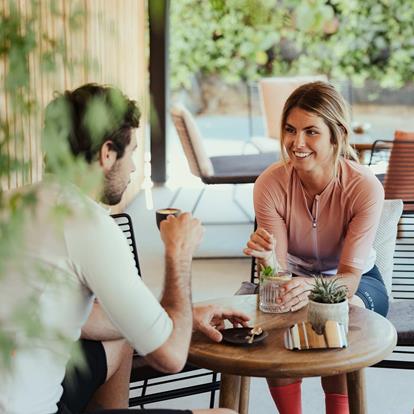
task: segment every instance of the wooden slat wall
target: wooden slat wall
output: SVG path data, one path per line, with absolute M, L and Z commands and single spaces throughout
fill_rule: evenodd
M 54 91 L 62 91 L 75 88 L 87 82 L 94 82 L 115 85 L 130 97 L 138 101 L 143 115 L 141 126 L 137 133 L 138 145 L 136 156 L 137 170 L 122 202 L 115 210 L 121 211 L 138 191 L 143 179 L 144 138 L 146 122 L 148 114 L 148 86 L 146 34 L 147 28 L 146 0 L 53 0 L 61 13 L 57 16 L 52 14 L 47 0 L 40 0 L 39 5 L 39 26 L 53 38 L 63 38 L 65 54 L 69 62 L 74 65 L 74 70 L 60 62 L 61 69 L 52 76 L 39 70 L 39 58 L 41 53 L 47 50 L 48 45 L 42 38 L 42 30 L 37 30 L 38 50 L 30 58 L 30 85 L 32 93 L 43 109 L 52 98 Z M 10 96 L 4 95 L 3 90 L 0 97 L 1 109 L 12 123 L 14 128 L 24 130 L 24 139 L 22 145 L 18 144 L 18 139 L 11 143 L 8 148 L 10 156 L 17 154 L 24 159 L 32 161 L 32 167 L 25 178 L 21 171 L 10 174 L 2 183 L 2 188 L 11 189 L 25 184 L 39 181 L 42 176 L 42 155 L 40 145 L 40 131 L 43 115 L 42 110 L 35 118 L 27 119 L 10 113 Z M 81 29 L 73 30 L 70 23 L 70 10 L 81 9 L 85 15 Z M 15 0 L 21 11 L 30 10 L 31 0 Z M 77 61 L 84 61 L 85 56 L 90 61 L 94 60 L 98 64 L 97 71 L 92 65 L 76 64 Z M 2 14 L 6 12 L 7 0 L 0 0 Z M 3 61 L 0 65 L 1 82 L 7 62 Z

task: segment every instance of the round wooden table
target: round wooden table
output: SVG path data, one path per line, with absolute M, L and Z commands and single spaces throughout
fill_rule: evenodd
M 260 326 L 270 334 L 264 341 L 249 347 L 237 346 L 224 343 L 214 343 L 199 332 L 193 335 L 189 353 L 189 361 L 198 366 L 222 373 L 220 393 L 220 407 L 231 408 L 243 414 L 248 413 L 248 403 L 249 377 L 272 377 L 287 378 L 319 376 L 330 376 L 347 372 L 347 378 L 350 412 L 352 414 L 366 413 L 365 395 L 365 385 L 362 368 L 370 366 L 382 360 L 392 352 L 396 344 L 397 336 L 393 325 L 386 319 L 371 311 L 353 306 L 350 307 L 349 346 L 344 349 L 293 351 L 284 348 L 284 331 L 290 326 L 300 321 L 306 320 L 307 307 L 293 313 L 277 314 L 267 314 L 257 310 L 257 295 L 245 295 L 207 301 L 202 304 L 212 303 L 241 310 L 251 316 L 250 326 Z

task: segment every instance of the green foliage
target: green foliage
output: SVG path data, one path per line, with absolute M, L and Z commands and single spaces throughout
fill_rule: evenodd
M 0 194 L 0 283 L 12 274 L 23 274 L 23 283 L 35 283 L 34 278 L 40 279 L 51 276 L 43 269 L 24 269 L 24 263 L 20 260 L 20 253 L 24 246 L 24 227 L 36 205 L 37 199 L 36 188 L 22 189 L 9 194 L 4 191 L 3 185 L 12 171 L 20 171 L 25 177 L 30 168 L 30 162 L 25 160 L 19 155 L 10 155 L 10 148 L 18 149 L 23 147 L 24 139 L 27 129 L 26 121 L 39 114 L 39 106 L 34 92 L 31 88 L 29 68 L 36 64 L 36 73 L 46 77 L 64 69 L 75 70 L 69 63 L 62 38 L 50 38 L 40 23 L 38 14 L 39 2 L 34 0 L 23 10 L 18 8 L 15 0 L 7 0 L 2 7 L 2 17 L 0 21 L 0 61 L 5 69 L 2 78 L 0 94 L 9 98 L 9 108 L 0 112 Z M 13 309 L 8 309 L 8 320 L 0 320 L 0 373 L 3 366 L 10 369 L 13 354 L 17 347 L 28 346 L 33 338 L 40 337 L 44 331 L 38 312 L 41 298 L 37 295 L 21 298 Z M 72 158 L 66 140 L 61 138 L 63 131 L 47 130 L 43 137 L 43 147 L 56 179 L 62 182 L 74 182 L 88 189 L 96 187 L 98 183 L 98 177 L 85 162 Z M 83 26 L 83 13 L 80 8 L 81 2 L 71 2 L 68 20 L 72 31 Z M 70 213 L 63 205 L 53 206 L 51 220 L 57 223 Z M 61 9 L 62 4 L 55 1 L 47 1 L 53 15 L 60 16 L 68 12 Z M 7 330 L 6 322 L 20 328 L 19 340 Z M 67 119 L 67 108 L 61 107 L 54 114 L 56 119 Z M 35 135 L 41 133 L 32 129 L 31 133 Z M 54 337 L 59 339 L 60 332 L 56 332 Z M 39 48 L 39 38 L 43 43 L 43 47 Z M 92 122 L 100 122 L 98 116 Z M 25 122 L 14 122 L 22 118 Z M 22 154 L 22 151 L 15 151 L 16 154 Z
M 333 304 L 343 302 L 347 298 L 348 288 L 340 283 L 339 279 L 337 278 L 324 277 L 320 276 L 314 276 L 314 286 L 310 291 L 309 300 L 320 303 L 328 303 Z
M 253 80 L 265 75 L 278 75 L 324 73 L 335 79 L 352 79 L 354 83 L 361 84 L 367 79 L 377 80 L 384 87 L 398 87 L 414 79 L 414 3 L 403 0 L 330 0 L 225 0 L 175 0 L 171 5 L 171 61 L 172 87 L 176 89 L 181 87 L 190 88 L 193 76 L 204 76 L 217 75 L 229 83 L 245 80 Z
M 260 265 L 260 280 L 261 282 L 266 279 L 271 278 L 273 277 L 275 273 L 275 269 L 271 266 L 266 266 Z

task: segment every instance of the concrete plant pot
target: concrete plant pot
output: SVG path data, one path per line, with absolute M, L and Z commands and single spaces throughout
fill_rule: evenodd
M 339 303 L 332 304 L 326 303 L 321 303 L 310 300 L 308 306 L 308 321 L 312 324 L 313 328 L 318 334 L 322 334 L 323 332 L 326 321 L 330 320 L 338 322 L 344 325 L 346 332 L 348 332 L 349 318 L 349 309 L 348 298 L 344 301 Z

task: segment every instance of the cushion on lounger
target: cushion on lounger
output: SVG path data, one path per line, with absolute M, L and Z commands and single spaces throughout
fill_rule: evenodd
M 385 200 L 376 236 L 373 245 L 377 253 L 376 264 L 383 278 L 387 291 L 391 299 L 392 278 L 394 261 L 393 261 L 397 232 L 397 226 L 403 210 L 403 202 L 400 200 Z

